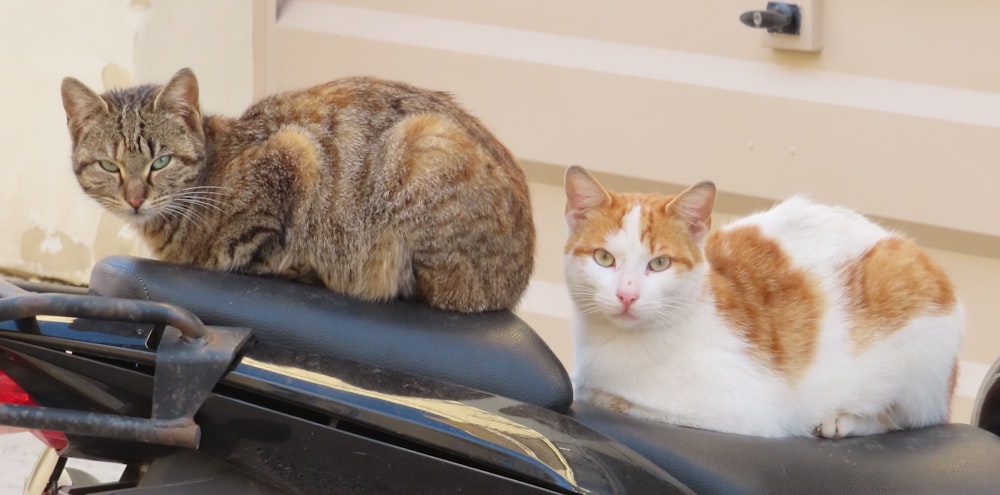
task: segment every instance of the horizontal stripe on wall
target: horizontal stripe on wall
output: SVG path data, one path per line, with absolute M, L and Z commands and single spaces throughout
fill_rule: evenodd
M 342 36 L 590 71 L 826 104 L 995 128 L 1000 128 L 1000 94 L 800 68 L 569 36 L 475 23 L 350 7 L 314 1 L 301 0 L 288 3 L 281 11 L 277 26 Z

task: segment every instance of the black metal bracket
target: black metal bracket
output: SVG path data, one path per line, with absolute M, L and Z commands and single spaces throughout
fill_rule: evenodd
M 0 405 L 0 424 L 22 428 L 53 430 L 71 434 L 97 436 L 165 445 L 197 448 L 200 441 L 200 429 L 194 420 L 194 415 L 211 394 L 214 387 L 232 365 L 239 351 L 251 338 L 250 328 L 206 327 L 193 313 L 178 307 L 161 303 L 86 295 L 40 294 L 5 291 L 7 287 L 0 283 L 0 295 L 8 295 L 0 300 L 0 321 L 28 322 L 40 315 L 73 317 L 158 324 L 164 328 L 156 353 L 151 419 L 42 407 Z
M 801 23 L 801 11 L 798 4 L 782 2 L 768 2 L 765 10 L 744 12 L 740 17 L 740 21 L 749 27 L 766 29 L 768 33 L 799 35 Z

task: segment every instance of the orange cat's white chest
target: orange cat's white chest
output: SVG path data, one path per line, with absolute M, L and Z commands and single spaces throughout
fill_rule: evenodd
M 726 330 L 717 316 L 706 307 L 688 319 L 683 327 L 665 331 L 661 328 L 634 328 L 627 331 L 578 319 L 574 324 L 576 343 L 576 365 L 572 380 L 582 399 L 594 389 L 623 399 L 628 406 L 623 412 L 640 417 L 690 426 L 768 436 L 782 436 L 788 432 L 798 413 L 789 407 L 792 396 L 786 383 L 778 376 L 756 362 L 746 353 L 745 344 Z

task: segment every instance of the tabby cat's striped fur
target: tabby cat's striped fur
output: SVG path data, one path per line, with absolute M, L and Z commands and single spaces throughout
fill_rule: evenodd
M 201 115 L 196 77 L 184 68 L 164 86 L 147 85 L 97 94 L 72 77 L 63 80 L 62 95 L 73 145 L 72 164 L 83 191 L 136 226 L 159 259 L 220 270 L 319 281 L 331 289 L 367 300 L 415 298 L 441 308 L 470 312 L 514 307 L 524 291 L 532 270 L 535 236 L 525 175 L 506 148 L 475 118 L 459 107 L 448 94 L 372 78 L 349 78 L 262 99 L 237 118 Z

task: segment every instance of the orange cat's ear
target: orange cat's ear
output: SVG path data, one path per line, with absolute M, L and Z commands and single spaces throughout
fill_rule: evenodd
M 97 94 L 77 79 L 70 77 L 65 77 L 62 82 L 61 89 L 62 99 L 72 140 L 75 143 L 84 122 L 101 113 L 109 112 L 107 102 Z
M 197 80 L 190 68 L 183 68 L 176 73 L 157 95 L 153 103 L 153 110 L 171 112 L 182 117 L 191 129 L 200 132 L 201 128 L 201 117 L 199 105 L 199 92 Z
M 689 188 L 674 198 L 666 207 L 667 212 L 676 215 L 684 220 L 696 242 L 701 242 L 709 230 L 711 222 L 711 214 L 714 204 L 716 193 L 716 186 L 710 181 L 702 181 Z
M 611 198 L 609 194 L 597 180 L 582 167 L 575 165 L 567 169 L 564 180 L 567 199 L 565 214 L 570 231 L 574 230 L 577 223 L 584 215 L 589 210 L 610 204 Z

